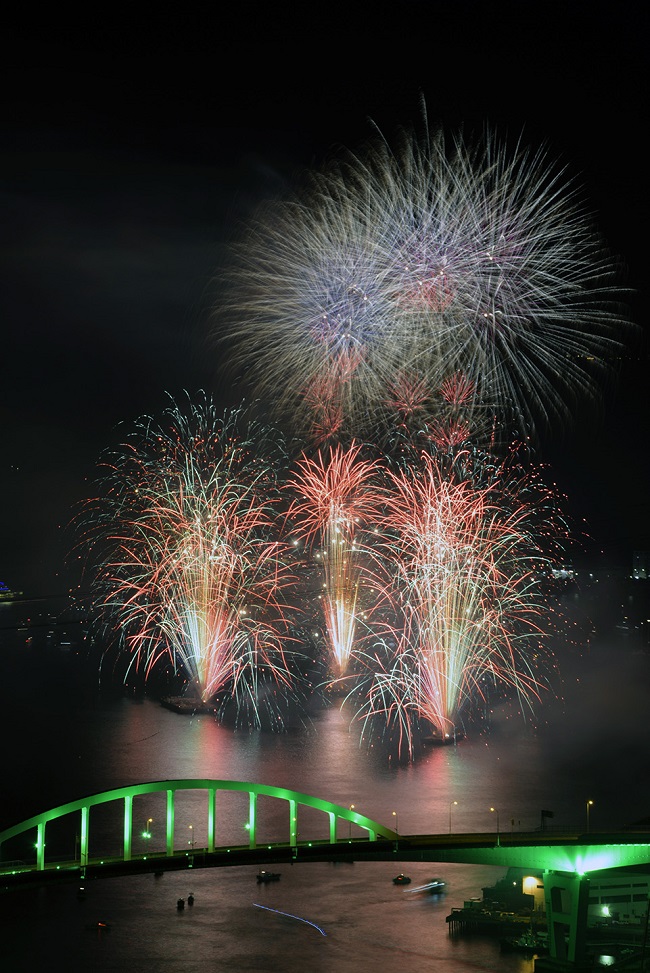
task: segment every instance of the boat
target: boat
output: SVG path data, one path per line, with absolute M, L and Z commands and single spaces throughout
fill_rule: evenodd
M 398 885 L 407 885 L 411 883 L 411 878 L 402 873 L 394 878 L 393 879 L 393 884 Z
M 459 729 L 455 729 L 453 732 L 442 735 L 436 733 L 428 735 L 422 737 L 422 744 L 430 746 L 442 746 L 453 745 L 465 738 L 465 735 L 463 731 Z
M 281 877 L 281 873 L 269 872 L 262 870 L 257 875 L 257 880 L 258 884 L 266 884 L 275 881 L 279 881 Z
M 419 893 L 434 895 L 440 894 L 444 891 L 446 884 L 441 878 L 433 878 L 427 883 L 409 890 L 410 894 Z
M 192 697 L 174 696 L 160 698 L 160 704 L 164 707 L 174 712 L 184 715 L 196 716 L 201 715 L 212 715 L 216 714 L 216 710 L 213 704 Z

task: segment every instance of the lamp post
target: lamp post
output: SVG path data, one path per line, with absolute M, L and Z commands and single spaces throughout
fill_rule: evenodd
M 396 818 L 395 831 L 397 836 L 399 836 L 399 825 L 398 812 L 393 810 L 392 815 Z
M 497 845 L 500 845 L 500 836 L 499 815 L 499 810 L 491 806 L 490 811 L 496 813 L 496 817 L 497 827 L 496 831 L 497 837 Z
M 451 835 L 452 825 L 452 807 L 457 805 L 459 803 L 456 801 L 452 801 L 454 802 L 450 802 L 449 809 L 449 832 Z
M 349 820 L 349 839 L 351 839 L 351 826 L 352 822 L 353 821 Z M 349 807 L 350 811 L 354 810 L 355 806 L 356 805 L 352 804 Z
M 587 832 L 591 831 L 590 830 L 590 809 L 593 804 L 593 800 L 586 800 L 586 816 Z
M 142 839 L 150 839 L 152 835 L 151 836 L 150 826 L 153 821 L 153 818 L 148 818 L 146 822 L 145 828 L 142 834 Z
M 188 843 L 191 847 L 192 851 L 194 850 L 194 843 L 193 826 L 191 823 L 188 827 L 188 828 L 190 832 L 190 837 L 188 841 Z

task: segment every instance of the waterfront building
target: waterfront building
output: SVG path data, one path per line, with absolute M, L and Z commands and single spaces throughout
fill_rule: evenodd
M 588 925 L 637 924 L 646 919 L 650 897 L 650 870 L 642 867 L 625 867 L 593 873 L 589 877 Z M 545 911 L 543 875 L 541 871 L 527 871 L 521 868 L 509 868 L 505 876 L 492 887 L 483 889 L 483 904 L 513 912 L 526 911 L 537 914 Z

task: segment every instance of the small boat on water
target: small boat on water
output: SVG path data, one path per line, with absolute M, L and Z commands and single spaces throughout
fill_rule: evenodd
M 281 873 L 269 872 L 262 870 L 257 875 L 257 880 L 258 884 L 266 884 L 275 881 L 279 881 L 281 877 Z
M 440 894 L 444 891 L 446 884 L 441 878 L 433 878 L 427 883 L 409 890 L 409 893 L 413 894 L 418 893 L 434 895 Z
M 402 873 L 394 878 L 393 879 L 393 884 L 398 885 L 407 885 L 411 883 L 411 878 Z

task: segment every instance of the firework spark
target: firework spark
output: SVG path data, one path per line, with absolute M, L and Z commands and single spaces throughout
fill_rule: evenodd
M 235 699 L 240 712 L 253 713 L 252 722 L 260 724 L 259 701 L 292 689 L 282 597 L 292 580 L 287 563 L 287 546 L 277 539 L 277 491 L 273 466 L 261 457 L 264 430 L 249 425 L 243 432 L 240 412 L 220 417 L 206 397 L 185 413 L 174 405 L 167 409 L 162 422 L 140 420 L 122 447 L 104 458 L 100 495 L 86 505 L 83 515 L 85 538 L 95 565 L 94 582 L 103 618 L 119 632 L 122 648 L 129 661 L 127 670 L 142 669 L 146 677 L 167 660 L 183 670 L 204 702 L 221 694 L 225 700 Z
M 366 658 L 371 673 L 369 693 L 359 715 L 366 721 L 379 716 L 391 727 L 397 727 L 401 746 L 412 750 L 415 726 L 431 726 L 442 740 L 460 729 L 463 714 L 494 685 L 514 688 L 523 710 L 539 698 L 544 683 L 536 671 L 544 636 L 544 621 L 549 610 L 544 597 L 544 579 L 549 575 L 549 549 L 558 546 L 561 523 L 555 511 L 553 493 L 545 488 L 536 473 L 525 474 L 465 450 L 450 459 L 450 454 L 422 453 L 416 468 L 411 462 L 389 472 L 385 515 L 382 525 L 384 562 L 390 575 L 385 594 L 393 616 L 392 636 Z
M 332 447 L 326 455 L 319 452 L 314 460 L 303 455 L 297 466 L 297 471 L 289 486 L 301 497 L 292 504 L 290 516 L 310 544 L 316 541 L 321 547 L 318 553 L 324 573 L 322 600 L 325 625 L 328 635 L 332 660 L 331 678 L 336 679 L 346 675 L 354 647 L 359 623 L 360 590 L 363 585 L 360 534 L 377 509 L 372 482 L 374 466 L 361 458 L 361 446 L 353 444 L 350 448 Z

